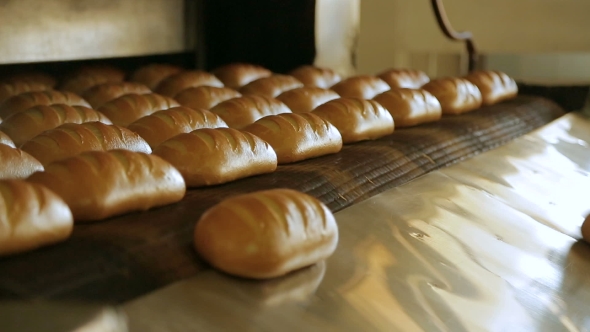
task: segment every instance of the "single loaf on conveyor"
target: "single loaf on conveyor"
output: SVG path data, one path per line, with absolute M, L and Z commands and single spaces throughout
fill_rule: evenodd
M 394 129 L 394 119 L 386 109 L 375 101 L 352 98 L 342 98 L 327 102 L 314 110 L 312 114 L 316 115 L 327 121 L 336 127 L 341 134 L 343 143 L 352 143 L 360 141 L 376 139 L 393 133 Z
M 211 112 L 204 110 L 195 110 L 181 106 L 154 113 L 152 115 L 141 118 L 128 126 L 129 129 L 137 133 L 147 141 L 152 148 L 154 148 L 163 142 L 177 135 L 199 129 L 204 128 L 212 128 L 227 127 L 227 124 L 217 115 Z
M 483 105 L 491 105 L 516 97 L 518 93 L 518 86 L 514 79 L 513 79 L 503 72 L 497 71 L 486 71 L 482 70 L 472 72 L 468 75 L 465 78 L 478 87 L 482 95 Z
M 72 106 L 84 106 L 89 108 L 91 107 L 89 103 L 81 97 L 71 92 L 64 92 L 52 90 L 47 90 L 45 91 L 35 91 L 23 93 L 12 97 L 6 100 L 4 103 L 0 104 L 0 117 L 4 119 L 13 114 L 18 113 L 38 105 L 43 105 L 64 104 Z
M 175 96 L 175 100 L 179 102 L 182 105 L 194 109 L 200 109 L 209 110 L 213 107 L 224 101 L 243 96 L 237 91 L 229 88 L 225 88 L 205 86 L 200 86 L 202 87 L 189 88 L 181 92 Z
M 355 76 L 345 79 L 330 88 L 342 97 L 365 99 L 371 99 L 375 96 L 390 89 L 389 85 L 378 77 L 366 75 L 358 75 L 360 76 Z
M 27 142 L 20 148 L 34 157 L 41 162 L 45 166 L 55 161 L 61 160 L 72 157 L 87 151 L 107 151 L 121 149 L 137 152 L 148 153 L 152 152 L 151 148 L 145 140 L 136 133 L 128 129 L 114 125 L 110 125 L 99 122 L 88 122 L 80 124 L 70 123 L 62 125 L 52 130 L 49 130 Z
M 9 146 L 15 148 L 16 146 L 12 140 L 8 135 L 1 131 L 0 132 L 0 144 L 8 145 Z
M 118 69 L 110 67 L 99 66 L 95 67 L 84 67 L 80 69 L 73 74 L 66 78 L 60 86 L 60 90 L 72 92 L 81 95 L 89 89 L 95 86 L 106 83 L 120 83 L 124 81 L 125 77 L 125 73 Z
M 251 82 L 244 86 L 238 91 L 244 95 L 259 95 L 271 98 L 275 98 L 282 93 L 286 91 L 301 87 L 303 87 L 303 84 L 293 76 L 285 75 L 277 75 L 261 78 Z
M 169 77 L 184 71 L 184 69 L 175 65 L 154 63 L 144 66 L 136 70 L 132 75 L 130 81 L 140 83 L 145 85 L 152 90 L 156 89 L 160 82 Z
M 105 104 L 97 109 L 104 114 L 113 122 L 113 124 L 126 127 L 127 126 L 138 119 L 152 114 L 158 111 L 165 110 L 174 107 L 181 106 L 178 102 L 168 97 L 166 97 L 153 93 L 148 94 L 128 94 L 115 99 Z
M 128 82 L 115 82 L 113 83 L 105 83 L 97 85 L 85 91 L 83 95 L 93 108 L 97 109 L 108 102 L 125 95 L 132 94 L 149 94 L 153 92 L 146 86 L 140 83 Z
M 229 274 L 247 278 L 262 279 L 278 277 L 307 266 L 323 261 L 332 255 L 338 244 L 338 228 L 333 214 L 325 205 L 315 198 L 306 194 L 288 189 L 274 189 L 235 196 L 225 200 L 206 211 L 197 223 L 194 234 L 194 246 L 199 255 L 214 267 Z
M 51 86 L 41 83 L 37 82 L 21 81 L 17 81 L 12 83 L 0 83 L 0 104 L 11 97 L 27 92 L 52 90 Z
M 271 76 L 273 72 L 261 66 L 247 63 L 229 63 L 231 64 L 224 65 L 213 70 L 212 73 L 226 86 L 233 89 L 238 89 L 251 82 L 261 78 Z
M 298 88 L 284 92 L 276 98 L 289 107 L 293 113 L 308 113 L 320 105 L 332 100 L 340 98 L 340 96 L 335 92 L 331 90 L 315 87 L 306 86 L 304 87 Z
M 291 163 L 320 156 L 339 152 L 342 148 L 342 137 L 338 130 L 332 124 L 312 113 L 302 113 L 300 114 L 288 113 L 278 115 L 268 116 L 261 119 L 243 129 L 261 138 L 272 146 L 276 153 L 279 164 Z
M 394 88 L 375 97 L 374 99 L 389 111 L 393 118 L 397 127 L 407 127 L 429 122 L 438 121 L 442 115 L 442 110 L 440 102 L 430 93 L 423 89 Z
M 0 180 L 7 179 L 25 179 L 35 172 L 39 171 L 43 171 L 44 167 L 39 161 L 27 153 L 17 148 L 14 148 L 8 145 L 0 144 Z
M 443 114 L 455 115 L 475 110 L 482 106 L 482 95 L 476 85 L 463 78 L 451 77 L 433 80 L 422 87 L 436 97 L 440 102 Z
M 13 84 L 21 82 L 25 82 L 44 85 L 50 88 L 54 88 L 57 84 L 57 80 L 53 77 L 45 73 L 39 72 L 19 72 L 19 73 L 11 75 L 7 77 L 0 80 L 0 82 L 11 84 Z
M 284 113 L 291 113 L 291 110 L 283 103 L 277 99 L 254 95 L 250 95 L 231 99 L 214 106 L 210 111 L 216 114 L 222 118 L 230 128 L 240 129 L 254 122 L 262 117 Z
M 76 221 L 87 221 L 104 219 L 113 216 L 135 211 L 143 211 L 156 207 L 174 203 L 180 201 L 184 196 L 186 188 L 182 175 L 171 165 L 157 156 L 124 150 L 114 150 L 110 151 L 92 151 L 83 153 L 74 157 L 55 162 L 47 166 L 44 172 L 35 172 L 27 181 L 42 184 L 63 198 L 70 208 Z
M 164 142 L 154 149 L 154 153 L 170 163 L 181 172 L 188 187 L 196 187 L 220 184 L 246 177 L 273 172 L 277 167 L 277 155 L 270 145 L 252 134 L 229 128 L 205 128 L 176 136 Z
M 289 73 L 300 81 L 306 86 L 311 87 L 317 87 L 327 89 L 340 82 L 341 80 L 341 76 L 332 70 L 327 68 L 321 68 L 313 66 L 308 65 L 304 65 L 295 69 Z
M 204 71 L 196 70 L 186 71 L 172 75 L 161 81 L 155 91 L 156 92 L 165 96 L 172 97 L 176 96 L 177 94 L 186 89 L 193 87 L 205 86 L 224 87 L 222 82 L 212 74 Z
M 79 123 L 99 121 L 111 125 L 111 121 L 103 114 L 95 110 L 82 106 L 71 106 L 63 104 L 55 104 L 50 106 L 36 106 L 25 111 L 11 115 L 0 124 L 0 129 L 10 136 L 16 145 L 20 146 L 31 139 L 47 130 L 53 129 L 65 123 Z
M 378 74 L 378 77 L 387 83 L 392 89 L 397 88 L 401 88 L 418 89 L 430 81 L 429 76 L 424 72 L 419 70 L 405 69 L 389 69 Z
M 73 228 L 73 219 L 71 211 L 61 198 L 43 186 L 18 180 L 0 180 L 0 257 L 25 252 L 64 241 L 71 235 Z

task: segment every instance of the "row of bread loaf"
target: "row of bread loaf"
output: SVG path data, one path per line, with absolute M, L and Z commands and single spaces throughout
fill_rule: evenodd
M 335 98 L 310 114 L 292 114 L 288 108 L 263 119 L 266 113 L 258 108 L 259 115 L 252 115 L 238 109 L 237 114 L 225 114 L 228 123 L 237 122 L 242 131 L 233 129 L 205 129 L 193 131 L 197 127 L 225 127 L 222 112 L 210 112 L 179 107 L 151 114 L 143 118 L 143 123 L 135 123 L 136 131 L 147 130 L 145 136 L 152 137 L 152 148 L 136 134 L 122 126 L 108 125 L 93 121 L 110 122 L 102 113 L 109 113 L 109 106 L 102 112 L 93 111 L 76 98 L 72 98 L 74 106 L 60 105 L 37 107 L 29 118 L 38 120 L 46 118 L 43 112 L 58 108 L 56 120 L 68 118 L 69 112 L 92 122 L 83 124 L 65 124 L 54 130 L 35 137 L 23 144 L 23 148 L 36 144 L 46 165 L 46 170 L 31 177 L 32 182 L 41 182 L 64 198 L 78 219 L 100 219 L 115 214 L 145 209 L 179 200 L 184 193 L 184 185 L 163 182 L 161 186 L 154 182 L 152 169 L 144 164 L 159 164 L 142 154 L 119 151 L 108 153 L 85 153 L 74 157 L 84 149 L 95 150 L 127 149 L 148 153 L 154 148 L 154 152 L 172 163 L 180 172 L 187 183 L 192 182 L 196 185 L 223 183 L 241 177 L 273 171 L 277 162 L 290 162 L 339 151 L 343 141 L 349 142 L 380 137 L 393 131 L 393 118 L 380 104 L 359 98 Z M 147 94 L 124 94 L 111 104 L 131 105 L 132 113 L 147 114 L 136 105 L 144 103 L 144 108 L 155 107 L 153 102 L 144 100 L 164 97 Z M 248 101 L 264 105 L 276 103 L 276 98 L 246 95 L 241 99 L 236 97 L 226 100 L 238 105 Z M 109 188 L 109 175 L 112 183 L 120 183 L 122 175 L 132 169 L 138 183 L 128 183 L 129 188 Z M 170 118 L 171 113 L 186 121 L 183 129 L 162 127 L 162 123 L 179 123 Z M 113 107 L 104 96 L 101 103 L 111 106 L 111 118 L 123 114 L 121 107 Z M 91 136 L 104 138 L 94 147 L 81 147 Z M 92 207 L 77 204 L 95 197 L 103 202 L 91 202 Z M 219 153 L 219 142 L 234 154 Z M 162 172 L 167 180 L 183 178 L 177 175 L 171 177 L 168 170 Z M 249 117 L 250 126 L 239 124 L 243 117 Z M 124 170 L 112 170 L 117 159 Z M 204 172 L 194 172 L 197 166 L 210 167 Z M 109 89 L 97 89 L 112 98 Z M 204 160 L 214 160 L 211 165 L 202 165 Z M 86 177 L 89 173 L 98 176 L 93 180 Z M 168 101 L 164 108 L 174 106 L 174 102 Z M 213 154 L 207 157 L 202 156 L 203 150 Z M 93 102 L 96 106 L 102 98 L 93 98 Z M 116 119 L 117 123 L 124 124 L 124 119 Z M 157 188 L 159 195 L 149 189 Z M 105 139 L 119 136 L 119 140 Z M 171 186 L 173 194 L 165 189 Z M 122 86 L 112 83 L 109 87 Z M 97 186 L 99 182 L 108 188 Z M 115 131 L 115 135 L 104 132 Z M 220 173 L 220 169 L 230 170 Z

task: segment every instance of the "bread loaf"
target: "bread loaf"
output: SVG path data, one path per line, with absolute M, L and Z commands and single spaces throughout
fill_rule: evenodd
M 309 65 L 304 65 L 295 69 L 289 73 L 300 81 L 306 86 L 311 87 L 317 87 L 327 89 L 331 87 L 341 81 L 340 75 L 330 69 L 326 68 L 321 68 Z
M 459 114 L 477 109 L 482 106 L 482 96 L 478 88 L 474 84 L 463 78 L 443 78 L 431 81 L 422 87 L 437 98 L 441 105 L 443 114 Z
M 419 70 L 405 69 L 389 69 L 378 74 L 378 77 L 387 83 L 392 89 L 397 88 L 401 88 L 418 89 L 430 81 L 429 76 L 424 72 Z
M 45 166 L 53 162 L 75 156 L 87 151 L 106 151 L 120 149 L 151 154 L 152 151 L 147 142 L 137 134 L 128 129 L 114 125 L 109 125 L 99 122 L 87 122 L 82 124 L 70 123 L 62 125 L 52 130 L 45 131 L 43 134 L 37 136 L 23 145 L 21 149 L 37 159 Z
M 347 78 L 338 83 L 330 88 L 343 97 L 365 99 L 371 99 L 375 96 L 390 89 L 389 85 L 378 77 L 366 75 L 360 75 Z
M 288 107 L 277 99 L 254 95 L 250 95 L 228 100 L 217 105 L 210 110 L 212 112 L 221 117 L 229 127 L 233 128 L 240 129 L 250 124 L 263 117 L 270 115 L 274 115 L 282 113 L 291 113 Z
M 158 111 L 165 110 L 174 107 L 180 106 L 180 104 L 173 99 L 156 94 L 149 93 L 151 94 L 128 94 L 115 99 L 105 104 L 97 109 L 108 117 L 113 123 L 113 124 L 126 127 L 127 126 L 136 120 L 154 113 Z
M 102 66 L 87 66 L 81 68 L 64 80 L 60 87 L 60 90 L 73 92 L 79 95 L 83 95 L 85 91 L 95 86 L 106 83 L 119 83 L 124 81 L 125 77 L 125 73 L 118 69 L 112 67 Z
M 477 86 L 482 95 L 483 105 L 492 105 L 508 99 L 516 97 L 518 93 L 518 88 L 515 80 L 510 77 L 505 73 L 497 71 L 485 71 L 475 71 L 466 76 L 465 78 Z
M 287 91 L 278 96 L 277 99 L 283 102 L 290 108 L 293 113 L 306 113 L 310 112 L 318 106 L 331 100 L 340 98 L 340 96 L 335 92 L 331 90 L 315 87 L 306 86 Z
M 160 82 L 165 79 L 171 76 L 179 73 L 183 71 L 182 68 L 174 65 L 166 64 L 162 64 L 156 63 L 144 66 L 138 69 L 133 73 L 131 77 L 131 81 L 143 84 L 152 90 L 155 90 Z
M 251 82 L 244 86 L 239 91 L 245 95 L 259 95 L 271 98 L 274 98 L 286 91 L 301 87 L 304 85 L 298 80 L 292 76 L 284 75 L 273 75 L 273 76 L 261 78 Z
M 14 74 L 7 77 L 1 80 L 1 82 L 11 84 L 22 82 L 27 82 L 31 84 L 41 84 L 46 86 L 50 88 L 54 88 L 57 84 L 57 80 L 53 77 L 45 73 L 39 72 L 19 72 L 18 74 Z
M 149 116 L 144 117 L 136 121 L 128 126 L 129 129 L 137 133 L 147 141 L 152 148 L 154 148 L 166 140 L 183 133 L 187 133 L 200 128 L 210 128 L 227 127 L 227 124 L 217 115 L 211 112 L 204 110 L 195 110 L 180 106 L 162 111 L 157 112 Z
M 260 279 L 277 277 L 327 259 L 335 251 L 338 241 L 338 229 L 334 216 L 326 206 L 315 198 L 303 193 L 287 189 L 274 189 L 231 197 L 212 207 L 203 214 L 195 227 L 194 240 L 196 251 L 214 267 L 227 273 L 242 277 Z
M 275 171 L 277 167 L 277 155 L 270 145 L 252 134 L 229 128 L 205 128 L 176 136 L 164 142 L 154 149 L 154 153 L 172 164 L 183 176 L 188 187 L 196 187 L 220 184 L 246 177 Z
M 189 88 L 179 93 L 175 98 L 181 105 L 194 109 L 201 109 L 208 110 L 222 102 L 234 98 L 243 96 L 237 91 L 229 88 L 225 88 L 205 86 L 200 86 L 202 87 Z
M 224 85 L 232 89 L 238 89 L 247 84 L 258 79 L 271 76 L 272 72 L 265 68 L 257 65 L 245 63 L 231 63 L 217 68 L 212 71 L 215 76 L 222 81 Z
M 81 97 L 70 92 L 64 92 L 52 90 L 45 91 L 34 91 L 20 94 L 7 99 L 4 103 L 0 104 L 0 117 L 5 119 L 9 116 L 39 105 L 43 105 L 64 104 L 72 106 L 80 106 L 91 107 L 89 103 Z
M 172 97 L 176 96 L 177 94 L 186 89 L 193 87 L 205 86 L 224 87 L 222 82 L 212 74 L 204 71 L 196 70 L 191 71 L 185 71 L 172 75 L 161 81 L 155 91 L 156 92 L 165 96 Z
M 342 147 L 342 136 L 334 126 L 313 113 L 303 113 L 299 114 L 289 113 L 276 115 L 264 117 L 243 129 L 261 138 L 270 144 L 276 152 L 279 164 L 283 164 L 295 162 L 320 156 L 339 152 Z
M 113 83 L 105 83 L 97 85 L 87 90 L 83 95 L 93 108 L 98 108 L 110 101 L 128 94 L 149 94 L 153 92 L 149 88 L 142 84 L 131 82 L 118 82 Z
M 336 127 L 341 134 L 343 143 L 351 143 L 366 140 L 376 139 L 393 133 L 394 129 L 394 120 L 387 110 L 378 103 L 372 100 L 367 100 L 351 98 L 342 98 L 327 102 L 314 110 L 312 114 L 316 115 L 327 121 Z
M 0 131 L 0 144 L 2 144 L 7 145 L 14 148 L 16 147 L 14 143 L 7 134 L 3 133 L 5 132 Z
M 31 139 L 47 130 L 53 129 L 65 123 L 79 123 L 99 121 L 108 124 L 112 123 L 109 119 L 99 112 L 89 108 L 81 106 L 70 106 L 62 104 L 55 104 L 50 106 L 37 106 L 13 115 L 5 119 L 0 125 L 0 129 L 10 136 L 16 145 L 20 146 Z
M 44 169 L 41 163 L 27 153 L 21 150 L 4 144 L 0 144 L 0 180 L 7 179 L 24 179 L 26 178 L 35 172 L 40 171 Z
M 66 240 L 70 235 L 73 229 L 73 218 L 70 210 L 63 200 L 54 193 L 40 185 L 18 180 L 0 180 L 0 257 L 32 250 Z
M 395 88 L 378 95 L 374 99 L 389 111 L 393 118 L 397 127 L 407 127 L 434 121 L 438 121 L 442 115 L 442 111 L 440 103 L 431 93 L 423 89 Z
M 42 91 L 49 90 L 52 88 L 45 84 L 36 82 L 22 81 L 18 81 L 11 83 L 0 83 L 0 104 L 9 98 L 18 95 L 22 93 L 34 91 Z
M 27 179 L 31 182 L 42 184 L 63 198 L 70 208 L 76 221 L 100 220 L 109 217 L 134 211 L 144 211 L 154 207 L 170 204 L 182 199 L 186 190 L 185 184 L 180 173 L 167 162 L 157 156 L 124 150 L 113 150 L 108 152 L 100 151 L 92 151 L 83 153 L 74 157 L 55 162 L 47 166 L 44 172 L 37 172 Z

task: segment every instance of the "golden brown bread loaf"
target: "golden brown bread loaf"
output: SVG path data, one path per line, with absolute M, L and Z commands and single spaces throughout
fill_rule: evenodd
M 474 84 L 463 78 L 450 77 L 452 78 L 444 78 L 433 80 L 422 87 L 436 97 L 440 102 L 443 114 L 459 114 L 477 109 L 482 106 L 482 96 L 478 88 Z
M 105 104 L 97 109 L 104 114 L 113 122 L 113 124 L 126 127 L 127 126 L 136 120 L 154 113 L 158 111 L 165 110 L 174 107 L 181 106 L 178 102 L 168 97 L 166 97 L 156 94 L 151 93 L 149 94 L 128 94 L 115 99 Z
M 378 77 L 384 81 L 392 88 L 401 88 L 418 89 L 430 81 L 429 76 L 424 72 L 419 70 L 405 69 L 389 69 L 378 74 Z
M 287 91 L 278 96 L 277 99 L 283 102 L 290 108 L 293 113 L 306 113 L 310 112 L 318 106 L 332 100 L 340 98 L 340 96 L 334 91 L 317 87 L 306 86 Z
M 301 87 L 303 87 L 303 84 L 293 76 L 285 75 L 275 75 L 267 77 L 261 78 L 251 82 L 244 86 L 238 91 L 245 95 L 259 95 L 271 98 L 275 98 L 282 93 L 286 91 Z
M 233 89 L 238 89 L 251 82 L 261 78 L 271 76 L 273 72 L 261 66 L 247 63 L 231 63 L 217 68 L 211 72 L 226 86 Z
M 124 150 L 114 150 L 110 151 L 92 151 L 83 153 L 74 157 L 55 162 L 47 166 L 44 172 L 35 172 L 27 181 L 42 184 L 63 198 L 70 208 L 76 221 L 100 220 L 112 216 L 135 211 L 144 211 L 154 207 L 170 204 L 180 201 L 184 196 L 186 189 L 184 181 L 180 173 L 171 165 L 157 156 Z
M 132 75 L 130 80 L 134 82 L 140 83 L 145 85 L 152 90 L 155 90 L 160 82 L 165 79 L 171 76 L 179 73 L 183 71 L 184 69 L 175 65 L 154 63 L 155 64 L 150 64 L 137 69 Z
M 0 180 L 0 257 L 32 250 L 66 240 L 70 235 L 73 229 L 73 218 L 70 210 L 63 200 L 54 193 L 40 185 L 18 180 Z
M 358 75 L 345 79 L 330 88 L 341 96 L 350 98 L 371 99 L 375 96 L 390 89 L 389 85 L 378 77 L 366 75 Z
M 152 152 L 151 148 L 145 140 L 137 134 L 128 129 L 114 125 L 110 125 L 99 122 L 87 122 L 82 124 L 70 123 L 62 125 L 52 130 L 45 131 L 43 134 L 37 136 L 23 145 L 21 149 L 37 159 L 45 166 L 55 161 L 61 160 L 72 157 L 87 151 L 105 151 L 121 149 L 137 152 L 148 153 Z
M 338 229 L 334 216 L 326 206 L 315 198 L 303 193 L 287 189 L 274 189 L 231 197 L 212 207 L 203 214 L 195 227 L 194 240 L 196 251 L 215 268 L 230 274 L 242 277 L 261 279 L 277 277 L 327 259 L 335 251 L 338 241 Z
M 295 69 L 289 73 L 300 81 L 306 86 L 311 87 L 317 87 L 327 89 L 341 81 L 340 75 L 330 69 L 326 68 L 321 68 L 309 65 L 304 65 Z
M 40 72 L 19 72 L 19 73 L 11 75 L 1 80 L 1 82 L 11 84 L 22 82 L 25 82 L 44 85 L 50 88 L 54 88 L 57 84 L 57 80 L 55 78 L 48 74 Z
M 252 134 L 229 128 L 205 128 L 178 135 L 164 142 L 154 149 L 154 153 L 172 164 L 183 176 L 188 187 L 196 187 L 220 184 L 246 177 L 275 171 L 277 167 L 277 155 L 270 145 Z
M 67 78 L 65 78 L 60 87 L 60 90 L 72 92 L 82 96 L 84 92 L 91 88 L 100 84 L 109 83 L 119 83 L 124 81 L 125 77 L 125 73 L 122 71 L 116 68 L 105 66 L 87 66 L 79 69 Z
M 290 109 L 283 103 L 277 99 L 254 95 L 250 95 L 228 100 L 217 105 L 210 110 L 212 112 L 220 116 L 230 128 L 240 129 L 252 123 L 261 118 L 270 115 L 274 115 L 284 113 L 291 113 Z
M 21 150 L 4 144 L 0 144 L 0 180 L 5 179 L 25 179 L 35 172 L 39 171 L 43 171 L 44 167 L 39 161 L 27 153 Z
M 374 99 L 389 111 L 393 118 L 397 127 L 406 127 L 439 120 L 442 115 L 442 109 L 439 101 L 430 93 L 423 89 L 395 88 L 378 95 Z
M 338 130 L 331 124 L 313 113 L 301 113 L 299 114 L 288 113 L 264 117 L 243 129 L 261 138 L 272 146 L 276 153 L 279 164 L 285 164 L 339 152 L 342 148 L 342 137 Z
M 229 88 L 202 86 L 201 87 L 189 88 L 181 92 L 175 96 L 175 100 L 179 102 L 182 105 L 194 109 L 201 109 L 208 110 L 222 102 L 230 99 L 243 96 L 237 91 Z
M 8 135 L 1 131 L 0 132 L 0 144 L 8 145 L 9 146 L 15 148 L 16 146 L 13 141 L 12 141 Z
M 146 86 L 140 83 L 128 82 L 115 82 L 113 83 L 105 83 L 97 85 L 85 91 L 83 95 L 93 108 L 97 109 L 108 102 L 125 95 L 130 94 L 149 94 L 153 92 Z
M 46 106 L 42 105 L 34 107 L 19 113 L 13 114 L 0 124 L 0 129 L 10 136 L 16 145 L 20 146 L 31 139 L 47 130 L 53 129 L 65 123 L 79 123 L 99 121 L 111 125 L 111 121 L 101 113 L 92 109 L 82 106 L 71 106 L 63 104 L 55 104 L 50 106 Z
M 227 127 L 227 124 L 217 115 L 211 112 L 204 110 L 195 110 L 180 106 L 157 112 L 142 118 L 129 125 L 128 128 L 137 133 L 147 141 L 152 148 L 154 148 L 166 140 L 183 133 L 187 133 L 200 128 L 210 128 Z
M 340 98 L 326 103 L 315 109 L 312 114 L 316 115 L 327 121 L 336 127 L 341 134 L 343 143 L 351 143 L 366 140 L 373 140 L 393 133 L 394 129 L 394 120 L 388 111 L 375 101 L 352 98 Z
M 483 105 L 491 105 L 509 99 L 516 97 L 518 93 L 518 88 L 515 80 L 504 73 L 499 71 L 485 71 L 475 71 L 466 76 L 465 78 L 478 87 L 482 95 Z
M 64 104 L 72 106 L 80 106 L 91 107 L 89 103 L 81 97 L 70 92 L 64 92 L 52 90 L 47 90 L 45 91 L 35 91 L 23 93 L 12 97 L 6 100 L 4 103 L 0 104 L 0 117 L 5 119 L 11 115 L 39 105 L 43 105 Z
M 50 86 L 42 83 L 31 81 L 17 81 L 12 83 L 0 83 L 0 104 L 9 98 L 25 92 L 40 91 L 50 90 L 53 88 Z
M 177 94 L 186 89 L 193 87 L 205 86 L 224 87 L 222 82 L 212 74 L 204 71 L 196 70 L 186 71 L 172 75 L 161 81 L 155 91 L 156 92 L 165 96 L 172 97 L 176 96 Z

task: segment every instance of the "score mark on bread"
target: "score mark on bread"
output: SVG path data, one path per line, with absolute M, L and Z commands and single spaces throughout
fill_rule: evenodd
M 210 111 L 220 116 L 227 124 L 231 128 L 241 129 L 253 123 L 262 117 L 284 113 L 291 113 L 291 110 L 283 103 L 277 99 L 256 95 L 248 95 L 242 97 L 230 99 L 219 104 L 211 109 Z
M 247 63 L 231 63 L 217 68 L 212 71 L 213 74 L 222 81 L 225 86 L 234 89 L 238 89 L 251 82 L 264 77 L 268 77 L 272 75 L 273 72 L 261 66 Z
M 429 122 L 438 121 L 442 115 L 442 110 L 440 102 L 429 92 L 423 89 L 394 88 L 376 96 L 373 100 L 385 107 L 393 117 L 397 127 L 407 127 Z
M 277 97 L 277 99 L 283 102 L 290 108 L 293 113 L 306 113 L 310 112 L 320 105 L 332 100 L 340 98 L 340 96 L 334 91 L 327 89 L 306 86 L 304 87 L 294 89 L 284 92 Z
M 125 127 L 138 119 L 147 116 L 156 112 L 174 107 L 181 106 L 178 102 L 170 98 L 152 93 L 147 94 L 128 94 L 115 99 L 105 104 L 98 109 L 101 113 L 105 114 L 113 123 L 113 124 Z
M 0 179 L 24 179 L 26 178 L 35 172 L 39 171 L 43 171 L 44 167 L 39 161 L 27 153 L 17 148 L 14 148 L 4 144 L 0 144 Z
M 378 74 L 378 77 L 387 83 L 392 89 L 397 88 L 419 89 L 430 81 L 429 76 L 424 72 L 419 70 L 405 69 L 390 69 L 382 72 Z
M 81 97 L 70 92 L 64 92 L 52 90 L 47 90 L 45 91 L 35 91 L 23 93 L 12 97 L 6 100 L 4 103 L 0 104 L 0 117 L 5 118 L 13 114 L 18 113 L 38 105 L 43 105 L 64 104 L 72 106 L 84 106 L 89 108 L 91 107 L 89 103 Z
M 518 87 L 514 79 L 502 72 L 496 71 L 475 71 L 464 77 L 477 86 L 482 95 L 483 105 L 492 105 L 508 99 L 514 98 L 518 93 Z
M 222 102 L 234 98 L 243 96 L 237 91 L 229 88 L 219 87 L 202 86 L 200 87 L 189 88 L 182 91 L 174 97 L 181 105 L 194 109 L 201 109 L 208 110 Z
M 309 65 L 303 65 L 291 71 L 289 74 L 293 76 L 303 83 L 305 86 L 312 87 L 317 87 L 327 89 L 331 87 L 341 81 L 341 76 L 334 71 L 328 68 L 322 68 Z
M 286 91 L 301 87 L 303 87 L 303 83 L 302 83 L 294 77 L 289 75 L 285 75 L 275 74 L 275 75 L 258 79 L 249 83 L 241 88 L 239 92 L 245 95 L 259 95 L 271 98 L 275 98 L 282 93 Z
M 463 78 L 449 77 L 434 80 L 423 86 L 423 89 L 429 92 L 437 98 L 440 102 L 443 114 L 450 114 L 454 115 L 472 111 L 481 107 L 482 105 L 482 95 L 476 85 Z
M 155 91 L 156 92 L 165 96 L 172 97 L 176 96 L 179 93 L 187 88 L 203 86 L 224 87 L 223 83 L 216 77 L 212 74 L 204 71 L 196 70 L 191 71 L 185 71 L 172 75 L 161 81 Z
M 358 75 L 343 80 L 337 84 L 331 87 L 331 89 L 338 93 L 342 97 L 365 99 L 371 99 L 375 96 L 390 89 L 388 84 L 376 76 L 364 75 Z
M 325 205 L 315 198 L 303 193 L 288 189 L 274 189 L 235 196 L 225 200 L 206 211 L 195 226 L 194 242 L 197 252 L 214 267 L 227 273 L 242 277 L 260 279 L 279 277 L 288 273 L 324 260 L 335 251 L 338 241 L 338 228 L 333 214 Z

